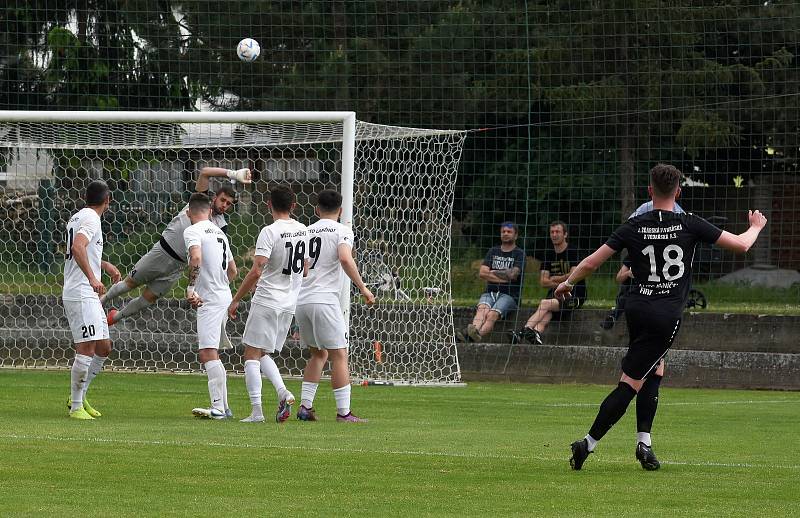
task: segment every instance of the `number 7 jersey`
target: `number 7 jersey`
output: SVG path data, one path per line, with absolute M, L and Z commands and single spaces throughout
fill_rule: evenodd
M 719 240 L 722 230 L 696 215 L 654 210 L 628 220 L 614 231 L 605 244 L 617 251 L 627 248 L 634 279 L 630 294 L 630 303 L 652 305 L 652 312 L 661 315 L 678 316 L 683 312 L 691 285 L 692 263 L 696 244 L 700 242 L 712 244 Z
M 252 301 L 260 305 L 287 312 L 294 313 L 303 277 L 304 265 L 308 256 L 307 227 L 293 219 L 280 219 L 261 229 L 256 244 L 255 255 L 266 257 L 268 261 L 259 278 Z

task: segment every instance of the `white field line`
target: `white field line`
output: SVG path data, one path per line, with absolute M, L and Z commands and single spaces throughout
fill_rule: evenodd
M 6 442 L 21 441 L 116 444 L 127 446 L 173 446 L 185 448 L 197 448 L 208 447 L 238 449 L 254 449 L 261 450 L 268 449 L 307 452 L 401 456 L 410 456 L 438 458 L 465 458 L 491 460 L 535 460 L 567 464 L 567 456 L 544 456 L 532 455 L 528 456 L 484 454 L 452 452 L 435 452 L 411 450 L 383 450 L 377 449 L 322 447 L 309 445 L 288 445 L 182 441 L 168 440 L 140 440 L 82 436 L 76 437 L 49 435 L 0 434 L 0 438 Z M 746 468 L 800 470 L 800 465 L 786 465 L 742 463 L 696 462 L 684 461 L 662 461 L 661 464 L 697 467 L 730 468 Z M 635 464 L 629 460 L 592 458 L 592 463 Z

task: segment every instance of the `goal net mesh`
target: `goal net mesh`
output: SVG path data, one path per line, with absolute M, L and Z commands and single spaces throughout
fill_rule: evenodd
M 231 287 L 235 290 L 251 263 L 258 230 L 272 222 L 266 204 L 270 187 L 284 182 L 297 193 L 296 219 L 307 225 L 314 221 L 315 194 L 325 188 L 342 188 L 342 123 L 175 123 L 24 123 L 0 123 L 0 169 L 7 171 L 0 195 L 0 365 L 4 367 L 67 368 L 75 352 L 61 302 L 65 245 L 62 231 L 69 216 L 83 206 L 84 187 L 93 179 L 106 179 L 112 190 L 112 206 L 103 216 L 104 258 L 116 265 L 124 276 L 156 242 L 167 223 L 183 208 L 203 166 L 252 169 L 255 180 L 249 186 L 235 184 L 239 200 L 227 215 L 229 239 L 241 274 Z M 355 290 L 350 303 L 350 362 L 353 380 L 379 380 L 415 384 L 458 383 L 460 375 L 453 333 L 450 276 L 450 236 L 454 185 L 465 133 L 395 127 L 356 122 L 353 226 L 356 238 L 355 254 L 364 278 L 378 298 L 378 305 L 368 308 Z M 148 308 L 110 328 L 114 349 L 107 368 L 118 370 L 198 372 L 195 312 L 184 302 L 185 274 L 173 290 Z M 309 352 L 300 346 L 294 326 L 277 361 L 284 375 L 301 376 Z M 243 364 L 241 338 L 249 304 L 242 304 L 239 319 L 227 325 L 234 347 L 220 353 L 229 370 L 241 372 Z M 140 293 L 136 289 L 113 303 L 118 308 Z M 211 190 L 228 180 L 212 178 Z

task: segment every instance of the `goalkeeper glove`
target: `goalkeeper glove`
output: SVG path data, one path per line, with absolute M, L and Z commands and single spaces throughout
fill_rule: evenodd
M 227 170 L 227 177 L 242 183 L 246 184 L 251 183 L 251 176 L 250 171 L 247 167 L 242 169 L 234 170 Z

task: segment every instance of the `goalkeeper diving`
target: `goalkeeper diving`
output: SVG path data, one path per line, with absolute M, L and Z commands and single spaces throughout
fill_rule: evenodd
M 128 275 L 122 281 L 116 282 L 100 300 L 105 305 L 109 305 L 116 298 L 140 286 L 145 286 L 141 294 L 119 309 L 110 309 L 107 316 L 108 324 L 112 325 L 139 312 L 152 304 L 175 286 L 187 263 L 187 253 L 183 232 L 192 224 L 187 213 L 188 203 L 169 223 L 149 252 L 140 258 Z M 252 182 L 251 172 L 247 168 L 232 170 L 216 167 L 204 167 L 200 171 L 194 191 L 208 194 L 212 199 L 210 221 L 226 233 L 227 223 L 224 216 L 236 201 L 236 192 L 231 184 L 227 183 L 220 186 L 213 195 L 209 191 L 209 179 L 213 177 L 226 177 L 239 183 L 248 184 Z

